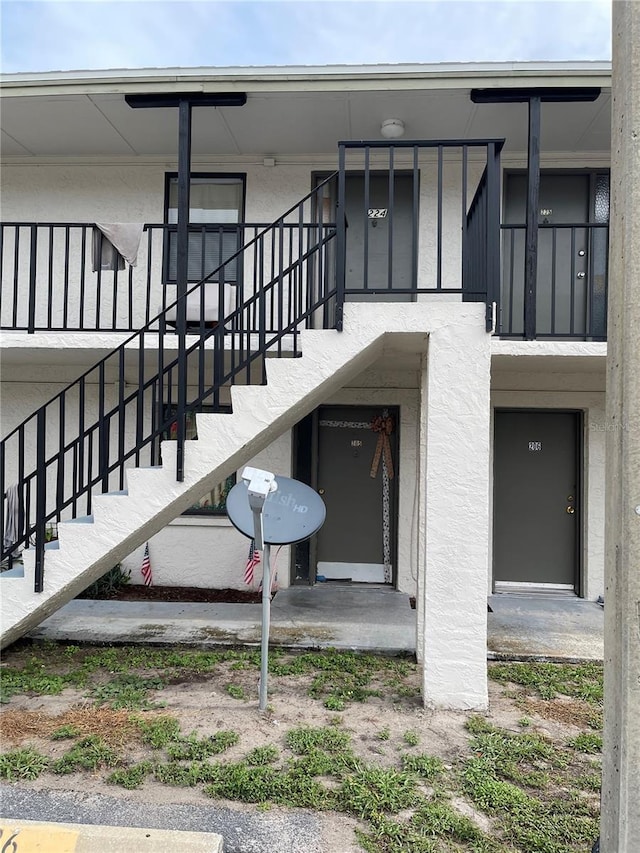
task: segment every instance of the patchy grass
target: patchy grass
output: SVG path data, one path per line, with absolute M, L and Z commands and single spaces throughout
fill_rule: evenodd
M 49 772 L 68 778 L 70 787 L 82 788 L 83 778 L 131 790 L 152 784 L 183 787 L 190 803 L 206 797 L 247 803 L 333 811 L 351 819 L 361 848 L 372 853 L 575 853 L 588 850 L 598 834 L 602 705 L 602 671 L 599 665 L 493 664 L 488 668 L 496 697 L 489 715 L 448 714 L 447 727 L 438 727 L 438 713 L 425 712 L 418 701 L 420 677 L 412 661 L 337 651 L 295 653 L 274 649 L 270 656 L 270 707 L 268 715 L 258 713 L 256 699 L 260 660 L 259 652 L 125 647 L 107 648 L 22 644 L 9 651 L 0 670 L 0 686 L 8 703 L 0 711 L 0 735 L 6 751 L 0 754 L 0 778 L 25 784 Z M 187 703 L 181 701 L 191 688 L 203 690 Z M 154 710 L 168 701 L 166 712 Z
M 33 748 L 29 747 L 0 754 L 0 778 L 12 782 L 36 779 L 46 770 L 49 764 L 48 758 L 42 755 Z
M 51 764 L 52 771 L 57 774 L 67 774 L 82 770 L 90 770 L 94 771 L 99 768 L 116 766 L 120 761 L 118 753 L 97 736 L 92 735 L 80 740 L 69 749 L 64 756 Z

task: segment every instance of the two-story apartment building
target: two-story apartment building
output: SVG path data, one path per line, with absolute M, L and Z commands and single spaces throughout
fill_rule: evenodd
M 463 707 L 486 703 L 486 595 L 493 590 L 541 591 L 595 598 L 603 592 L 604 418 L 611 70 L 607 63 L 511 64 L 152 70 L 7 75 L 2 82 L 2 442 L 3 558 L 15 564 L 2 580 L 4 642 L 10 642 L 117 562 L 138 573 L 144 544 L 150 542 L 155 584 L 242 587 L 247 544 L 225 515 L 225 497 L 238 471 L 249 461 L 317 488 L 327 505 L 327 523 L 312 540 L 281 550 L 277 565 L 279 585 L 320 581 L 385 585 L 417 596 L 417 653 L 424 665 L 424 701 Z M 23 570 L 13 558 L 26 543 Z

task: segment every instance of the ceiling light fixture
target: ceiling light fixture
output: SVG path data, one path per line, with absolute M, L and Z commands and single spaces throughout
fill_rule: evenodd
M 380 129 L 381 134 L 384 138 L 391 139 L 399 138 L 403 136 L 405 131 L 405 127 L 404 122 L 400 119 L 395 118 L 393 119 L 389 119 L 383 120 Z

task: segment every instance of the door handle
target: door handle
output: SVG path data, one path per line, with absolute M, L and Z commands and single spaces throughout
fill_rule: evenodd
M 575 512 L 575 507 L 573 506 L 567 506 L 566 511 L 567 514 L 574 514 Z

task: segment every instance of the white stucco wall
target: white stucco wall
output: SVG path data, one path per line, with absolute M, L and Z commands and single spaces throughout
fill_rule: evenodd
M 486 574 L 489 562 L 490 400 L 490 339 L 480 322 L 475 326 L 459 326 L 453 323 L 430 334 L 424 377 L 421 416 L 426 423 L 425 477 L 422 481 L 425 510 L 419 535 L 424 539 L 424 582 L 418 593 L 423 612 L 418 621 L 417 653 L 423 664 L 423 697 L 426 705 L 449 705 L 460 708 L 486 707 L 488 701 L 486 675 Z
M 161 229 L 151 229 L 143 234 L 136 267 L 117 272 L 105 271 L 99 275 L 92 270 L 92 229 L 83 232 L 78 226 L 68 233 L 69 266 L 65 268 L 65 231 L 38 229 L 35 320 L 41 326 L 92 328 L 97 325 L 111 327 L 114 301 L 116 320 L 120 328 L 139 327 L 159 311 L 164 301 L 175 300 L 175 288 L 162 286 L 163 235 Z M 134 222 L 160 225 L 163 221 L 165 174 L 177 170 L 174 162 L 127 161 L 62 163 L 43 161 L 28 165 L 8 161 L 3 166 L 3 194 L 2 217 L 5 222 L 51 223 Z M 246 223 L 271 223 L 310 192 L 313 173 L 335 163 L 335 154 L 323 161 L 268 167 L 253 162 L 193 163 L 194 171 L 221 173 L 246 173 Z M 442 245 L 442 286 L 454 288 L 461 286 L 461 159 L 458 151 L 455 157 L 446 159 L 443 166 Z M 436 287 L 438 169 L 431 152 L 420 161 L 420 215 L 418 245 L 418 286 L 432 288 Z M 13 316 L 13 260 L 17 250 L 19 266 L 19 292 L 16 321 L 21 327 L 28 323 L 28 300 L 25 295 L 30 273 L 30 229 L 24 226 L 17 232 L 7 227 L 4 234 L 3 295 L 3 320 Z M 250 251 L 243 259 L 245 298 L 253 288 L 254 259 Z M 468 167 L 468 199 L 472 196 L 483 165 L 470 160 Z M 286 230 L 284 254 L 289 261 L 298 251 L 297 236 L 288 247 Z M 270 244 L 263 249 L 265 274 L 269 275 Z M 313 221 L 312 205 L 307 202 L 304 221 Z M 285 286 L 283 311 L 285 317 L 289 295 Z M 132 318 L 128 307 L 132 301 Z
M 154 584 L 160 586 L 189 586 L 221 589 L 225 588 L 248 589 L 244 582 L 244 572 L 248 554 L 249 541 L 235 529 L 226 516 L 207 518 L 184 515 L 177 518 L 149 541 Z M 291 434 L 289 430 L 248 464 L 291 477 Z M 277 571 L 279 587 L 289 586 L 290 548 L 272 548 L 272 567 Z M 140 547 L 121 562 L 124 570 L 131 572 L 131 583 L 143 583 L 140 571 L 144 548 Z M 254 573 L 254 587 L 257 588 L 262 575 L 260 567 Z

